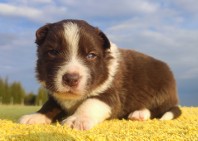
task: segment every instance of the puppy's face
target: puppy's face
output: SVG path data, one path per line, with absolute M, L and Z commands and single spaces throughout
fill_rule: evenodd
M 55 94 L 58 94 L 66 98 L 75 97 L 81 97 L 85 96 L 106 80 L 108 76 L 108 64 L 111 59 L 109 52 L 110 45 L 109 41 L 103 33 L 98 29 L 90 25 L 83 21 L 71 20 L 65 20 L 63 21 L 46 25 L 38 29 L 36 33 L 36 42 L 38 46 L 37 53 L 38 57 L 36 71 L 38 80 L 44 84 L 46 88 Z

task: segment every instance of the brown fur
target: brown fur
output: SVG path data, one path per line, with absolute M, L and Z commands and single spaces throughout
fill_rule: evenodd
M 170 110 L 174 106 L 178 105 L 178 100 L 177 96 L 176 85 L 173 75 L 168 66 L 164 63 L 160 61 L 146 55 L 130 50 L 121 50 L 123 61 L 122 59 L 120 63 L 121 65 L 117 74 L 115 77 L 114 85 L 108 92 L 109 99 L 107 98 L 107 94 L 101 95 L 99 96 L 101 100 L 107 101 L 107 103 L 111 103 L 111 106 L 113 110 L 112 118 L 119 117 L 119 118 L 126 117 L 132 112 L 136 110 L 139 110 L 144 108 L 148 108 L 151 112 L 151 118 L 160 118 L 165 112 Z
M 112 111 L 111 117 L 108 119 L 117 118 L 126 118 L 132 111 L 139 110 L 146 108 L 151 111 L 151 118 L 160 118 L 165 112 L 170 111 L 174 113 L 174 118 L 178 117 L 181 113 L 181 112 L 177 106 L 178 102 L 176 83 L 173 75 L 169 67 L 163 62 L 138 52 L 130 50 L 119 49 L 121 56 L 119 62 L 119 68 L 110 87 L 102 93 L 96 96 L 90 96 L 86 98 L 96 98 L 102 100 L 111 107 Z M 87 92 L 95 91 L 93 90 L 108 78 L 107 67 L 113 57 L 109 54 L 108 50 L 110 47 L 110 43 L 104 33 L 97 28 L 91 26 L 84 21 L 72 20 L 67 20 L 56 23 L 47 25 L 39 29 L 36 34 L 37 39 L 36 40 L 38 47 L 37 76 L 40 82 L 45 81 L 47 89 L 53 93 L 59 93 L 54 86 L 54 77 L 57 71 L 62 64 L 67 61 L 67 56 L 59 55 L 55 60 L 53 57 L 49 57 L 49 48 L 55 48 L 64 53 L 67 54 L 67 44 L 63 37 L 62 32 L 63 28 L 62 24 L 68 22 L 74 22 L 81 28 L 79 45 L 82 49 L 78 51 L 82 57 L 86 50 L 92 50 L 93 47 L 99 55 L 98 60 L 90 62 L 86 62 L 86 66 L 90 68 L 91 72 L 91 78 L 87 86 Z M 54 121 L 68 112 L 65 108 L 60 106 L 58 102 L 51 95 L 49 99 L 38 112 L 46 115 Z M 78 106 L 79 102 L 75 107 L 73 113 Z

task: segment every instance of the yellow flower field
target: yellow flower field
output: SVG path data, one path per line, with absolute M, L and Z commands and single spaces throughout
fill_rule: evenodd
M 0 119 L 0 141 L 149 141 L 147 140 L 156 141 L 198 141 L 198 107 L 182 107 L 182 116 L 175 120 L 167 121 L 161 121 L 154 119 L 155 120 L 143 121 L 144 122 L 139 121 L 115 120 L 106 121 L 98 125 L 94 128 L 88 131 L 81 131 L 73 130 L 65 126 L 61 126 L 61 125 L 57 123 L 52 125 L 21 125 L 13 122 L 9 120 L 5 120 Z

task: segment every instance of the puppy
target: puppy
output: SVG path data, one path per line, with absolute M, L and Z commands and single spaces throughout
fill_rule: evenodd
M 138 120 L 142 121 L 155 118 L 162 120 L 170 120 L 178 117 L 181 113 L 178 104 L 178 100 L 176 84 L 173 74 L 167 65 L 163 62 L 133 50 L 118 49 L 115 44 L 111 43 L 104 33 L 97 28 L 90 25 L 86 22 L 81 20 L 64 20 L 59 22 L 48 24 L 38 29 L 36 33 L 37 54 L 38 58 L 36 67 L 37 77 L 41 84 L 48 89 L 50 93 L 48 100 L 39 111 L 33 114 L 22 116 L 19 123 L 28 124 L 36 124 L 40 123 L 45 124 L 53 122 L 62 119 L 62 124 L 65 124 L 72 128 L 82 130 L 86 130 L 90 129 L 97 124 L 107 119 L 111 119 L 118 118 L 118 119 L 127 118 L 131 120 Z

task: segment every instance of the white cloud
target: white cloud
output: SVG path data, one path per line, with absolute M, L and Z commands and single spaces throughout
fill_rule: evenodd
M 197 9 L 198 3 L 198 1 L 196 0 L 174 0 L 176 1 L 169 0 L 169 1 L 174 3 L 179 7 L 185 10 L 194 14 L 196 14 L 198 11 L 198 7 Z
M 76 16 L 82 16 L 89 17 L 100 16 L 105 17 L 114 16 L 112 17 L 121 16 L 130 16 L 131 14 L 140 13 L 145 13 L 143 14 L 151 13 L 155 12 L 158 7 L 158 5 L 154 3 L 149 2 L 146 0 L 136 0 L 130 1 L 132 0 L 117 1 L 113 0 L 105 1 L 107 0 L 95 1 L 86 0 L 79 2 L 81 1 L 62 0 L 61 2 L 67 7 L 68 7 L 70 11 L 73 11 L 69 14 Z
M 11 66 L 17 69 L 16 65 L 20 62 L 20 67 L 25 66 L 30 67 L 30 62 L 34 65 L 35 50 L 36 48 L 34 42 L 34 35 L 36 28 L 49 22 L 54 22 L 58 20 L 70 18 L 79 18 L 87 20 L 96 26 L 102 28 L 109 38 L 121 47 L 131 48 L 150 55 L 165 61 L 170 64 L 178 79 L 190 79 L 194 77 L 198 77 L 198 56 L 197 58 L 198 50 L 198 39 L 197 41 L 198 33 L 198 7 L 197 9 L 198 1 L 196 0 L 167 0 L 165 1 L 161 0 L 157 1 L 153 0 L 124 0 L 120 1 L 110 0 L 103 0 L 99 1 L 95 0 L 85 0 L 81 1 L 77 0 L 27 0 L 8 0 L 4 3 L 0 2 L 0 15 L 3 20 L 0 24 L 0 60 L 7 61 L 6 63 L 1 63 L 5 66 Z M 24 54 L 24 56 L 19 55 L 17 54 Z M 23 61 L 25 57 L 27 60 Z
M 118 43 L 122 47 L 134 49 L 143 52 L 160 59 L 166 62 L 171 65 L 171 68 L 175 71 L 177 78 L 184 78 L 184 74 L 186 78 L 192 78 L 196 76 L 198 77 L 197 73 L 198 65 L 197 67 L 198 61 L 198 56 L 197 58 L 198 50 L 197 46 L 198 44 L 197 36 L 198 38 L 198 30 L 193 30 L 185 29 L 184 27 L 180 27 L 180 23 L 170 24 L 165 23 L 161 22 L 161 18 L 163 19 L 163 15 L 160 19 L 153 19 L 153 21 L 146 20 L 148 18 L 142 18 L 132 19 L 115 25 L 107 29 L 106 32 L 113 41 Z
M 198 74 L 198 67 L 190 69 L 189 69 L 184 72 L 184 74 L 181 74 L 183 75 L 179 78 L 183 79 L 196 78 L 197 78 Z
M 30 0 L 32 1 L 28 0 L 13 0 L 15 1 L 11 0 L 7 0 L 6 3 L 8 3 L 12 5 L 14 5 L 18 6 L 16 5 L 20 6 L 18 5 L 25 6 L 37 6 L 47 4 L 53 3 L 54 5 L 53 1 L 55 0 Z
M 4 4 L 0 3 L 0 14 L 8 16 L 20 16 L 29 18 L 33 18 L 34 19 L 42 15 L 42 12 L 34 8 L 27 7 L 23 6 L 22 7 L 18 6 L 11 5 L 7 4 Z
M 22 17 L 31 20 L 35 22 L 43 22 L 41 23 L 50 22 L 59 19 L 63 18 L 63 16 L 68 14 L 67 9 L 66 7 L 62 6 L 56 6 L 55 4 L 51 3 L 47 3 L 47 0 L 46 3 L 42 2 L 42 5 L 41 2 L 37 3 L 35 2 L 37 1 L 32 2 L 31 1 L 32 5 L 30 3 L 26 4 L 25 5 L 26 1 L 21 1 L 21 3 L 18 2 L 13 4 L 1 3 L 0 4 L 0 15 L 6 16 L 9 17 Z M 40 3 L 41 5 L 39 5 Z
M 0 3 L 0 13 L 1 15 L 10 16 L 19 16 L 27 18 L 32 20 L 39 21 L 51 21 L 63 18 L 91 18 L 102 17 L 106 18 L 110 17 L 114 17 L 130 16 L 136 14 L 148 14 L 156 12 L 158 8 L 158 4 L 149 2 L 150 1 L 144 0 L 136 0 L 130 1 L 132 0 L 117 1 L 111 0 L 109 1 L 103 0 L 99 2 L 97 1 L 83 0 L 85 1 L 67 0 L 61 0 L 57 1 L 47 0 L 42 1 L 36 0 L 31 1 L 25 0 L 18 0 L 14 1 L 10 1 L 7 3 Z

